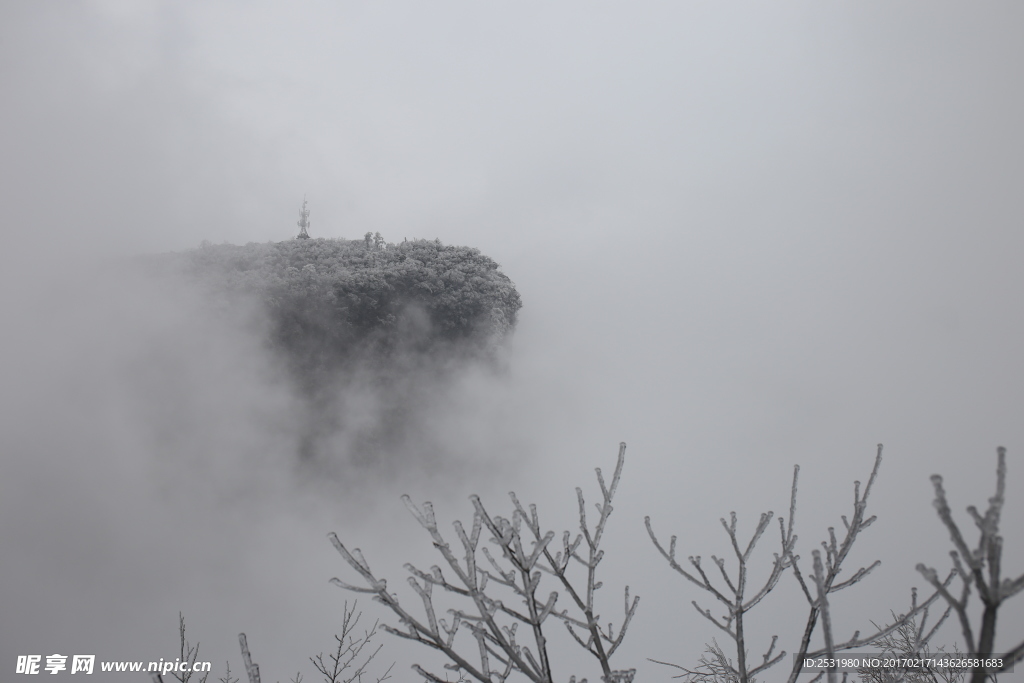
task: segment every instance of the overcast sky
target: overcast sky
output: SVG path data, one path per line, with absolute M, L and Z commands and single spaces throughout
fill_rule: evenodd
M 843 604 L 839 624 L 848 634 L 905 606 L 917 561 L 947 567 L 946 535 L 934 515 L 929 474 L 944 472 L 956 512 L 991 496 L 996 446 L 1010 449 L 1005 573 L 1023 571 L 1024 407 L 1024 229 L 1024 8 L 1016 3 L 433 2 L 166 2 L 131 0 L 49 3 L 9 0 L 0 5 L 0 184 L 3 333 L 0 360 L 0 667 L 10 676 L 16 654 L 95 653 L 99 659 L 175 657 L 178 610 L 215 661 L 238 660 L 232 639 L 244 629 L 268 680 L 284 680 L 331 643 L 344 595 L 326 581 L 346 570 L 324 537 L 335 530 L 399 586 L 403 560 L 435 561 L 397 495 L 445 498 L 445 512 L 467 518 L 469 493 L 484 493 L 500 507 L 510 487 L 541 503 L 554 529 L 573 527 L 574 485 L 591 485 L 593 466 L 613 467 L 618 441 L 629 442 L 626 472 L 610 538 L 607 618 L 617 618 L 623 580 L 645 598 L 619 663 L 640 668 L 646 681 L 669 678 L 645 657 L 692 663 L 715 633 L 688 605 L 701 594 L 671 577 L 642 532 L 643 514 L 680 538 L 681 554 L 725 553 L 718 517 L 736 509 L 749 531 L 761 510 L 785 511 L 792 464 L 801 463 L 803 555 L 850 509 L 853 479 L 867 477 L 878 442 L 887 454 L 873 500 L 878 517 L 854 561 L 884 567 Z M 524 302 L 506 377 L 466 376 L 432 407 L 424 442 L 453 454 L 451 467 L 389 485 L 363 471 L 336 487 L 299 487 L 288 448 L 295 404 L 246 327 L 212 315 L 194 291 L 169 291 L 125 269 L 120 257 L 193 248 L 203 241 L 240 243 L 291 239 L 303 196 L 309 200 L 313 237 L 425 238 L 480 248 L 514 280 Z M 781 595 L 755 630 L 794 646 L 804 606 Z M 1016 646 L 1024 632 L 1021 604 L 1009 603 L 998 645 Z M 398 646 L 391 658 L 416 659 Z

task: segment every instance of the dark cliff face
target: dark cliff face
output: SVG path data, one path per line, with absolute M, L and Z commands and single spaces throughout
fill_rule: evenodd
M 173 269 L 198 282 L 210 297 L 211 305 L 231 308 L 251 305 L 257 313 L 265 345 L 283 367 L 304 407 L 300 452 L 308 459 L 330 455 L 328 443 L 341 433 L 364 454 L 387 449 L 385 444 L 404 439 L 426 404 L 438 398 L 459 371 L 471 366 L 498 368 L 499 351 L 514 329 L 521 300 L 512 282 L 492 259 L 469 247 L 446 246 L 437 241 L 418 240 L 397 245 L 369 245 L 362 240 L 307 239 L 265 244 L 203 246 L 194 250 L 162 257 Z

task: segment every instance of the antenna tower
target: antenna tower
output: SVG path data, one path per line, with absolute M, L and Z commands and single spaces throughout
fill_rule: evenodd
M 300 231 L 296 238 L 297 239 L 309 239 L 308 229 L 311 224 L 308 218 L 310 212 L 307 206 L 307 202 L 304 194 L 303 204 L 300 213 L 300 219 L 297 224 L 300 229 Z

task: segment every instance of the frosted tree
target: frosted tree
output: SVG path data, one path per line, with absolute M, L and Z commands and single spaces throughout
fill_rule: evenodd
M 850 517 L 841 516 L 845 532 L 838 536 L 834 527 L 828 529 L 829 539 L 812 552 L 812 573 L 801 572 L 795 528 L 799 466 L 794 467 L 790 496 L 789 517 L 778 517 L 780 546 L 774 554 L 766 580 L 754 591 L 747 586 L 752 553 L 775 517 L 773 511 L 763 513 L 745 546 L 738 534 L 736 513 L 732 512 L 728 521 L 720 520 L 733 548 L 735 570 L 731 573 L 726 558 L 710 557 L 720 578 L 713 580 L 699 556 L 688 556 L 685 565 L 677 555 L 677 536 L 672 536 L 667 547 L 657 538 L 649 517 L 644 519 L 650 538 L 670 567 L 688 581 L 711 595 L 725 611 L 721 617 L 694 601 L 693 606 L 699 614 L 728 636 L 735 661 L 715 639 L 709 644 L 697 666 L 690 668 L 674 663 L 651 660 L 680 670 L 679 677 L 694 683 L 726 681 L 733 683 L 752 683 L 756 676 L 785 659 L 786 651 L 775 653 L 779 635 L 773 636 L 759 661 L 750 661 L 745 626 L 748 615 L 775 588 L 786 571 L 790 569 L 808 603 L 808 614 L 788 682 L 795 683 L 806 658 L 825 657 L 832 660 L 836 653 L 874 643 L 900 629 L 939 598 L 938 590 L 922 604 L 912 604 L 911 610 L 884 628 L 876 628 L 866 637 L 856 630 L 849 639 L 837 642 L 832 623 L 829 596 L 859 583 L 881 564 L 879 560 L 857 570 L 840 582 L 839 576 L 860 533 L 873 524 L 877 518 L 867 515 L 868 500 L 882 461 L 882 448 L 879 444 L 871 475 L 862 490 L 860 481 L 854 482 L 853 510 Z M 812 637 L 820 625 L 823 647 L 811 649 Z M 834 667 L 827 672 L 830 683 L 837 677 Z
M 1024 574 L 1013 579 L 1002 577 L 1002 561 L 1003 539 L 999 529 L 1005 498 L 1006 470 L 1006 449 L 1001 447 L 997 450 L 996 490 L 983 516 L 974 505 L 966 508 L 979 532 L 978 543 L 970 549 L 952 514 L 940 474 L 931 477 L 936 497 L 934 503 L 940 519 L 949 532 L 954 549 L 950 553 L 955 573 L 960 579 L 960 596 L 954 595 L 947 582 L 941 581 L 936 570 L 919 563 L 916 568 L 937 590 L 951 607 L 959 620 L 968 654 L 986 663 L 972 670 L 970 683 L 984 683 L 987 677 L 1006 670 L 1024 657 L 1024 641 L 1007 652 L 998 664 L 994 659 L 997 616 L 1003 602 L 1024 590 Z M 968 604 L 972 589 L 977 592 L 983 608 L 980 627 L 976 631 L 968 613 Z
M 871 644 L 878 648 L 883 659 L 931 659 L 945 657 L 961 658 L 962 654 L 956 646 L 950 654 L 943 645 L 933 649 L 930 643 L 953 611 L 948 605 L 941 617 L 933 624 L 928 622 L 929 612 L 925 609 L 919 618 L 904 619 L 893 612 L 893 620 L 901 622 L 899 627 Z M 965 677 L 965 671 L 926 665 L 917 669 L 876 667 L 863 667 L 857 673 L 862 683 L 962 683 Z M 872 624 L 879 630 L 878 624 Z
M 599 661 L 605 683 L 631 683 L 636 669 L 614 669 L 610 661 L 622 642 L 640 601 L 625 586 L 624 615 L 618 630 L 610 623 L 603 629 L 596 606 L 596 593 L 602 586 L 596 575 L 604 554 L 601 545 L 624 465 L 625 443 L 620 445 L 615 471 L 609 484 L 598 467 L 596 473 L 602 500 L 596 504 L 597 519 L 590 522 L 582 489 L 576 488 L 579 516 L 579 533 L 563 532 L 559 543 L 554 532 L 543 529 L 536 505 L 525 506 L 510 492 L 512 511 L 508 518 L 492 515 L 478 496 L 470 496 L 474 512 L 469 529 L 457 520 L 453 525 L 458 541 L 457 550 L 442 536 L 431 502 L 416 506 L 407 495 L 402 500 L 430 537 L 444 562 L 425 571 L 406 563 L 407 581 L 422 602 L 422 616 L 416 617 L 387 586 L 387 582 L 374 573 L 359 548 L 349 549 L 332 533 L 331 542 L 352 569 L 361 577 L 366 586 L 356 586 L 335 578 L 331 582 L 350 591 L 371 594 L 397 616 L 400 626 L 383 626 L 389 633 L 444 653 L 449 671 L 487 683 L 502 683 L 516 672 L 536 683 L 553 683 L 555 667 L 548 643 L 548 629 L 552 621 L 560 621 L 577 644 Z M 442 617 L 436 599 L 437 591 L 456 600 L 460 606 L 448 609 Z M 447 679 L 416 664 L 413 669 L 430 683 L 446 683 Z M 563 594 L 570 604 L 564 607 L 557 601 Z M 582 578 L 573 575 L 572 567 L 582 569 Z M 495 552 L 480 543 L 488 538 Z
M 636 670 L 612 666 L 640 602 L 625 586 L 621 625 L 602 621 L 598 606 L 598 570 L 605 553 L 602 544 L 624 466 L 625 444 L 621 444 L 611 481 L 596 469 L 601 499 L 590 518 L 582 489 L 576 488 L 579 530 L 558 535 L 541 525 L 536 505 L 524 506 L 512 492 L 509 518 L 493 515 L 478 496 L 470 496 L 474 516 L 469 526 L 454 521 L 455 546 L 444 539 L 431 502 L 416 506 L 407 495 L 403 501 L 444 560 L 426 571 L 406 563 L 407 582 L 423 606 L 414 614 L 372 569 L 359 548 L 348 549 L 332 532 L 329 540 L 364 584 L 359 586 L 334 578 L 331 582 L 350 591 L 369 594 L 396 615 L 399 624 L 380 627 L 391 634 L 444 654 L 446 674 L 414 665 L 415 672 L 429 683 L 504 682 L 516 676 L 538 683 L 555 683 L 558 655 L 549 645 L 551 623 L 560 622 L 573 642 L 597 660 L 603 683 L 632 683 Z M 926 564 L 917 568 L 935 591 L 922 602 L 913 588 L 908 611 L 891 614 L 892 622 L 843 639 L 836 636 L 830 595 L 862 583 L 880 564 L 878 560 L 844 575 L 843 569 L 860 534 L 877 520 L 866 509 L 883 460 L 880 445 L 867 483 L 853 482 L 853 513 L 841 516 L 842 532 L 828 527 L 828 538 L 812 551 L 810 567 L 802 569 L 796 526 L 799 467 L 794 467 L 788 515 L 778 517 L 779 546 L 767 567 L 767 579 L 749 586 L 755 551 L 776 518 L 773 512 L 763 512 L 750 535 L 742 536 L 735 512 L 720 520 L 732 548 L 732 558 L 690 556 L 680 561 L 676 535 L 663 545 L 649 517 L 644 521 L 652 543 L 674 572 L 712 597 L 724 614 L 692 602 L 698 614 L 727 636 L 723 646 L 713 637 L 695 667 L 658 661 L 681 672 L 674 677 L 693 683 L 748 683 L 786 657 L 786 651 L 775 652 L 780 636 L 772 636 L 759 659 L 749 658 L 747 628 L 752 611 L 774 590 L 787 572 L 794 575 L 809 609 L 787 682 L 795 683 L 807 659 L 835 659 L 836 653 L 869 646 L 906 658 L 947 652 L 930 644 L 944 623 L 958 619 L 968 657 L 978 663 L 971 668 L 863 669 L 855 672 L 863 683 L 962 683 L 969 672 L 971 683 L 985 683 L 1024 659 L 1024 641 L 999 656 L 995 648 L 997 615 L 1004 602 L 1024 589 L 1024 576 L 1003 578 L 1000 524 L 1006 489 L 1006 449 L 998 449 L 995 492 L 984 515 L 973 506 L 966 508 L 979 532 L 977 544 L 969 546 L 953 516 L 941 476 L 932 476 L 936 511 L 951 536 L 953 569 L 943 578 Z M 358 634 L 359 615 L 346 603 L 334 651 L 310 659 L 327 683 L 380 683 L 391 678 L 391 667 L 375 678 L 367 670 L 381 648 L 373 640 L 378 623 Z M 184 619 L 179 616 L 181 661 L 195 663 L 200 648 L 185 640 Z M 261 683 L 243 633 L 240 640 L 247 683 Z M 981 602 L 980 625 L 974 623 L 968 600 L 975 591 Z M 808 680 L 837 682 L 839 672 L 833 667 Z M 936 605 L 946 608 L 934 624 L 928 620 Z M 184 671 L 174 679 L 187 683 L 192 675 Z M 229 670 L 222 683 L 238 683 Z M 156 673 L 153 682 L 166 682 Z

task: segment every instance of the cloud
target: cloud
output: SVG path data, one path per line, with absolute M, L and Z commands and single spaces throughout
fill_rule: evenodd
M 1011 507 L 1021 478 L 1012 458 L 1021 441 L 1020 188 L 1022 158 L 1019 9 L 998 4 L 967 10 L 947 2 L 923 10 L 868 3 L 856 7 L 563 4 L 490 5 L 157 3 L 44 5 L 10 2 L 0 8 L 0 84 L 7 95 L 2 116 L 0 299 L 3 305 L 2 484 L 3 662 L 18 653 L 83 649 L 111 657 L 173 651 L 178 608 L 218 656 L 235 656 L 234 634 L 245 628 L 275 677 L 329 643 L 338 597 L 323 582 L 341 569 L 322 535 L 333 529 L 354 541 L 397 582 L 402 561 L 430 555 L 387 487 L 349 491 L 327 480 L 302 495 L 277 454 L 293 445 L 297 404 L 245 321 L 211 317 L 197 292 L 167 289 L 118 269 L 123 255 L 192 248 L 204 239 L 240 243 L 290 238 L 303 193 L 309 193 L 314 236 L 425 238 L 480 247 L 514 279 L 525 303 L 506 378 L 494 384 L 470 372 L 424 412 L 424 448 L 473 461 L 472 478 L 425 477 L 400 487 L 455 514 L 470 490 L 498 500 L 509 487 L 540 503 L 556 528 L 572 527 L 573 489 L 596 463 L 609 467 L 620 439 L 631 445 L 614 534 L 626 557 L 618 570 L 645 597 L 636 625 L 635 659 L 675 652 L 693 660 L 709 636 L 699 621 L 679 620 L 693 595 L 671 581 L 638 531 L 644 513 L 685 535 L 688 553 L 723 551 L 716 520 L 734 507 L 745 522 L 764 509 L 784 510 L 791 465 L 803 464 L 806 543 L 824 537 L 881 440 L 888 450 L 876 494 L 880 520 L 865 540 L 864 559 L 884 558 L 883 572 L 855 603 L 841 605 L 851 629 L 887 615 L 915 581 L 914 562 L 944 563 L 944 533 L 932 516 L 928 474 L 947 473 L 958 509 L 989 496 L 994 446 L 1009 446 Z M 999 628 L 1019 634 L 1011 613 Z

